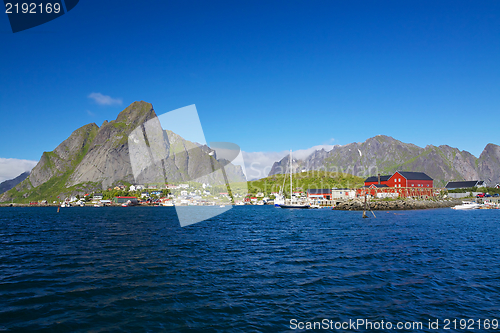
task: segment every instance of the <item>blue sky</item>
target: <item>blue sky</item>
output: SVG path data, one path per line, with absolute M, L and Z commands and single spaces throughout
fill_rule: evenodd
M 279 152 L 291 149 L 303 149 L 322 144 L 345 144 L 382 134 L 421 146 L 447 144 L 478 156 L 487 143 L 500 144 L 498 133 L 500 94 L 500 1 L 157 1 L 81 1 L 72 11 L 46 24 L 15 34 L 11 32 L 6 13 L 0 16 L 0 109 L 2 118 L 0 132 L 4 142 L 0 148 L 0 158 L 38 160 L 43 151 L 51 151 L 77 128 L 94 121 L 99 127 L 104 120 L 113 120 L 121 110 L 134 101 L 143 100 L 152 103 L 158 115 L 195 103 L 207 142 L 226 141 L 237 143 L 246 152 Z

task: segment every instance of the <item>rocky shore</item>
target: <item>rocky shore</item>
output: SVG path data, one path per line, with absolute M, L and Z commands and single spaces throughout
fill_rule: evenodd
M 422 209 L 441 208 L 452 207 L 462 203 L 462 199 L 455 199 L 447 200 L 443 199 L 439 200 L 424 200 L 407 199 L 403 200 L 393 200 L 389 201 L 379 200 L 374 200 L 367 203 L 368 210 L 405 210 Z M 339 203 L 332 209 L 336 210 L 364 210 L 364 200 L 351 200 Z
M 60 205 L 58 204 L 41 204 L 35 205 L 20 203 L 0 203 L 0 207 L 57 207 Z

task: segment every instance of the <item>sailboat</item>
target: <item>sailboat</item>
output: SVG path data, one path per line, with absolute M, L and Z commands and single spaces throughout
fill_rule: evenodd
M 292 150 L 290 150 L 290 200 L 288 204 L 286 199 L 285 203 L 278 205 L 282 208 L 295 209 L 306 209 L 310 208 L 309 204 L 303 203 L 299 203 L 298 200 L 293 201 L 293 186 L 292 173 L 293 175 L 292 166 Z

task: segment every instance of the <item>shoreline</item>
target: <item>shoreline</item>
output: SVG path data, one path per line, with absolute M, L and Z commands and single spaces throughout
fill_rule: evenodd
M 449 208 L 462 203 L 463 199 L 441 200 L 436 201 L 434 200 L 415 200 L 409 199 L 403 200 L 388 201 L 371 201 L 367 202 L 367 210 L 377 210 L 381 211 L 402 210 L 428 209 L 441 208 Z M 332 210 L 360 211 L 364 211 L 364 201 L 360 200 L 349 200 L 351 201 L 342 202 L 336 205 Z
M 371 201 L 367 202 L 367 210 L 389 211 L 394 210 L 408 210 L 423 209 L 446 208 L 461 204 L 464 199 L 432 200 L 421 200 L 407 199 L 403 200 L 386 201 Z M 364 201 L 359 199 L 342 202 L 338 202 L 336 206 L 332 208 L 333 210 L 348 211 L 364 211 Z M 61 206 L 58 204 L 47 204 L 35 205 L 19 203 L 0 203 L 0 207 L 53 207 L 55 208 Z M 137 205 L 136 207 L 157 207 L 154 205 Z M 105 207 L 121 207 L 121 205 L 111 205 Z M 85 207 L 96 208 L 92 205 L 86 205 Z M 74 206 L 78 208 L 82 206 Z

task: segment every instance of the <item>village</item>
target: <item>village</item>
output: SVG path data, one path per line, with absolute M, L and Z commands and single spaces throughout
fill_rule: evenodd
M 275 205 L 279 199 L 291 194 L 274 191 L 270 192 L 258 191 L 250 194 L 245 186 L 233 188 L 228 186 L 189 182 L 177 184 L 149 184 L 145 185 L 137 184 L 119 184 L 109 188 L 105 191 L 67 197 L 50 203 L 45 200 L 30 203 L 31 206 L 42 205 L 60 205 L 61 207 L 84 206 L 102 207 L 107 206 L 199 206 L 232 205 Z M 434 180 L 426 174 L 422 172 L 397 171 L 390 175 L 379 175 L 366 178 L 362 187 L 356 188 L 312 188 L 304 190 L 294 190 L 291 197 L 317 207 L 342 207 L 351 202 L 359 202 L 366 198 L 371 201 L 385 201 L 411 199 L 426 200 L 472 198 L 481 203 L 490 203 L 498 206 L 499 200 L 500 185 L 496 184 L 497 193 L 480 192 L 486 188 L 484 181 L 449 181 L 444 188 L 434 187 Z

